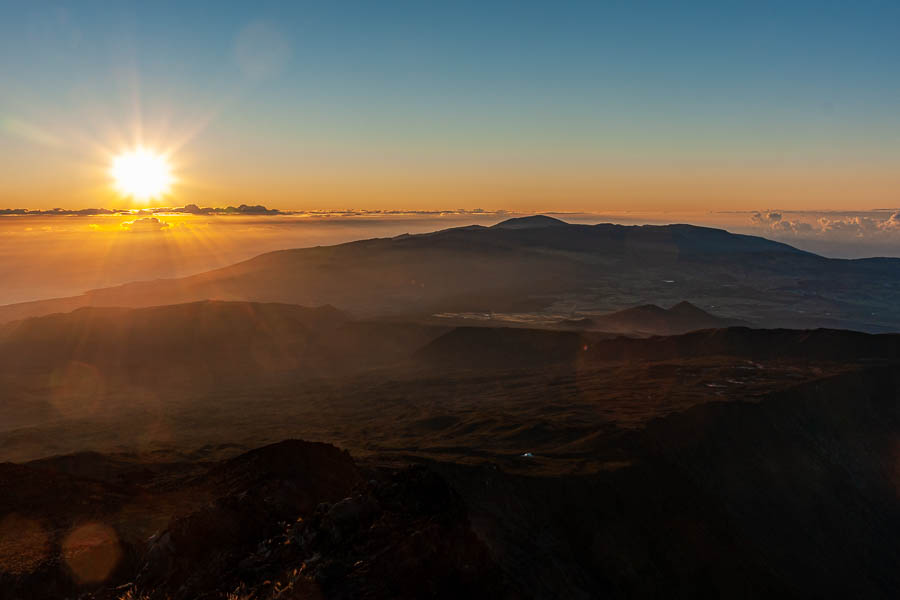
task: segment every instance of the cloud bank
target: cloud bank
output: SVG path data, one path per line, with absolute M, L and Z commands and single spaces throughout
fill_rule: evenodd
M 874 210 L 848 213 L 783 211 L 758 211 L 750 214 L 750 221 L 752 225 L 764 231 L 803 238 L 829 237 L 846 239 L 855 238 L 880 238 L 897 236 L 900 240 L 900 210 Z
M 176 214 L 205 215 L 283 215 L 292 213 L 275 209 L 270 209 L 262 205 L 247 205 L 220 207 L 200 207 L 195 204 L 189 204 L 181 207 L 157 207 L 142 209 L 120 209 L 98 208 L 68 209 L 59 208 L 47 209 L 35 209 L 13 208 L 0 209 L 0 216 L 72 216 L 135 215 Z
M 481 208 L 467 209 L 462 208 L 447 210 L 396 210 L 392 209 L 376 210 L 341 209 L 333 210 L 284 210 L 269 208 L 263 205 L 246 205 L 219 207 L 201 207 L 195 204 L 188 204 L 180 207 L 155 207 L 140 209 L 120 209 L 98 208 L 66 209 L 60 208 L 46 209 L 0 208 L 0 216 L 27 216 L 31 217 L 50 216 L 121 216 L 181 214 L 199 216 L 207 215 L 240 216 L 283 216 L 288 215 L 299 216 L 334 217 L 349 216 L 440 216 L 461 215 L 502 216 L 516 214 L 505 210 L 486 210 Z

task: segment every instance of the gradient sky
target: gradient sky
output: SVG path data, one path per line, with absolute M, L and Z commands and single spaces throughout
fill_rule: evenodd
M 427 2 L 50 2 L 0 0 L 0 207 L 128 206 L 109 186 L 107 170 L 113 155 L 137 143 L 169 152 L 180 182 L 158 205 L 259 203 L 282 208 L 475 208 L 526 210 L 690 210 L 883 208 L 900 206 L 900 2 L 879 2 Z

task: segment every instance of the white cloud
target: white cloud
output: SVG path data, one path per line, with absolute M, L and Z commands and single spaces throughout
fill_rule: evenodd
M 758 211 L 750 213 L 750 222 L 755 228 L 768 232 L 801 238 L 865 239 L 900 238 L 900 211 L 874 210 L 866 211 L 837 213 L 824 211 Z

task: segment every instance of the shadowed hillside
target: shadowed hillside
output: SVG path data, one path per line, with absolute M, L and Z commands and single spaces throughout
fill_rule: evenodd
M 272 252 L 229 267 L 181 279 L 143 282 L 89 292 L 83 296 L 0 307 L 0 320 L 6 321 L 84 306 L 148 306 L 211 299 L 319 305 L 329 304 L 359 315 L 427 315 L 436 312 L 526 310 L 544 309 L 561 303 L 595 311 L 620 309 L 635 304 L 634 297 L 659 304 L 672 304 L 684 298 L 713 299 L 724 317 L 744 319 L 762 326 L 826 326 L 878 331 L 900 329 L 900 263 L 896 260 L 831 260 L 765 239 L 688 225 L 645 226 L 597 225 L 572 225 L 541 216 L 512 220 L 490 228 L 474 226 L 388 239 L 373 239 L 334 246 Z
M 333 374 L 393 363 L 404 358 L 415 349 L 444 331 L 440 327 L 352 321 L 343 313 L 329 306 L 308 308 L 286 304 L 205 301 L 193 303 L 136 309 L 86 307 L 68 313 L 28 319 L 0 326 L 0 373 L 18 373 L 22 381 L 29 373 L 48 374 L 71 367 L 96 369 L 105 376 L 133 383 L 218 378 L 252 377 L 272 372 L 297 371 Z
M 757 360 L 788 360 L 845 362 L 876 361 L 887 362 L 900 360 L 900 334 L 875 335 L 839 330 L 767 330 L 738 327 L 734 328 L 703 330 L 675 336 L 656 336 L 648 338 L 612 337 L 602 334 L 507 328 L 459 327 L 432 341 L 417 353 L 417 361 L 443 368 L 457 367 L 487 370 L 532 365 L 582 365 L 612 361 L 637 361 L 682 360 L 701 357 L 726 356 Z
M 32 377 L 52 377 L 64 371 L 89 369 L 113 381 L 154 386 L 173 382 L 254 380 L 266 374 L 290 373 L 326 376 L 359 372 L 369 368 L 444 368 L 468 367 L 486 370 L 534 365 L 585 364 L 607 361 L 669 360 L 709 356 L 728 356 L 759 360 L 826 360 L 830 361 L 893 360 L 900 358 L 900 335 L 884 334 L 875 335 L 841 330 L 770 330 L 739 327 L 701 330 L 684 334 L 643 338 L 620 337 L 605 332 L 548 330 L 506 327 L 449 327 L 385 320 L 358 321 L 329 306 L 314 308 L 272 303 L 206 301 L 177 305 L 134 309 L 85 307 L 69 313 L 32 318 L 0 326 L 0 374 L 16 375 L 20 387 Z M 595 321 L 631 330 L 644 322 L 649 329 L 724 321 L 683 302 L 666 311 L 657 307 L 637 307 Z
M 0 331 L 0 376 L 15 382 L 1 407 L 0 457 L 20 462 L 0 464 L 0 569 L 0 598 L 40 597 L 97 600 L 192 598 L 456 598 L 848 596 L 894 598 L 900 588 L 895 540 L 900 531 L 897 466 L 900 335 L 831 330 L 706 329 L 675 336 L 626 337 L 596 332 L 484 327 L 445 328 L 395 321 L 359 321 L 332 307 L 208 301 L 150 308 L 91 308 L 8 323 Z M 684 303 L 667 312 L 707 318 Z
M 519 456 L 514 461 L 473 464 L 410 458 L 411 467 L 374 455 L 360 461 L 330 445 L 288 440 L 222 461 L 202 462 L 185 458 L 173 463 L 97 455 L 51 458 L 25 465 L 0 464 L 0 482 L 17 493 L 2 499 L 6 530 L 19 532 L 0 548 L 0 598 L 80 596 L 97 600 L 128 598 L 434 598 L 673 597 L 681 598 L 786 596 L 894 598 L 900 589 L 895 539 L 900 533 L 900 505 L 897 501 L 898 370 L 874 367 L 805 383 L 766 395 L 757 402 L 709 402 L 653 420 L 630 432 L 600 431 L 610 443 L 593 447 L 590 458 L 607 466 L 590 474 L 547 472 L 548 455 Z M 93 527 L 74 553 L 66 550 L 85 527 Z M 103 568 L 100 580 L 74 579 L 71 574 L 93 575 Z M 106 469 L 86 468 L 85 464 L 112 465 Z

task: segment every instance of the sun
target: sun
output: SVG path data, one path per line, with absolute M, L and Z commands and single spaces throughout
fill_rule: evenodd
M 158 154 L 141 147 L 122 153 L 113 159 L 110 171 L 115 186 L 120 193 L 138 200 L 147 200 L 159 197 L 167 193 L 172 183 L 171 169 L 164 156 Z

